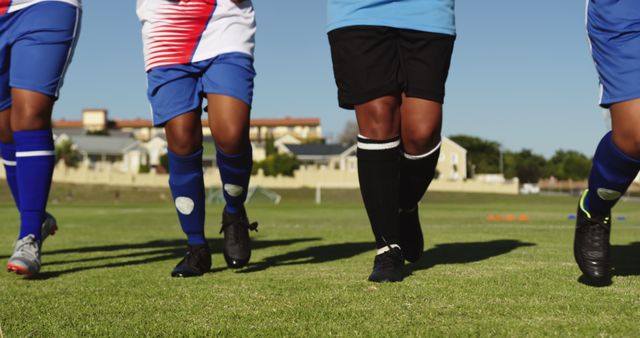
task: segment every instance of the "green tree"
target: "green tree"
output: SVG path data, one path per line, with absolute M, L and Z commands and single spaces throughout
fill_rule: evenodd
M 494 141 L 486 140 L 477 137 L 466 135 L 453 135 L 448 138 L 452 140 L 467 150 L 467 171 L 471 178 L 474 174 L 489 173 L 496 173 L 500 172 L 500 143 Z
M 579 152 L 571 150 L 559 150 L 549 159 L 547 167 L 549 176 L 553 176 L 561 180 L 565 180 L 569 179 L 576 180 L 580 180 L 587 179 L 589 175 L 591 164 L 591 160 L 583 154 Z
M 267 156 L 264 160 L 259 162 L 255 162 L 252 170 L 252 174 L 256 174 L 259 169 L 262 169 L 265 176 L 277 176 L 281 175 L 286 176 L 293 176 L 294 172 L 299 168 L 300 164 L 296 157 L 288 154 L 276 154 L 278 153 Z
M 267 157 L 278 153 L 277 149 L 275 146 L 275 141 L 274 136 L 270 134 L 266 137 L 265 142 L 265 153 Z
M 521 183 L 537 183 L 542 177 L 546 177 L 547 162 L 545 158 L 541 155 L 533 153 L 530 149 L 524 149 L 519 152 L 506 152 L 504 155 L 504 176 L 509 179 L 517 176 Z
M 67 167 L 77 167 L 82 159 L 82 156 L 73 143 L 69 140 L 64 140 L 55 145 L 55 155 L 56 163 L 62 159 Z

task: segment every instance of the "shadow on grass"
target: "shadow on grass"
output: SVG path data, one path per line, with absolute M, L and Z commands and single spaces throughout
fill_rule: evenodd
M 437 265 L 446 264 L 461 264 L 477 262 L 497 256 L 506 254 L 520 247 L 529 247 L 537 244 L 508 239 L 502 239 L 483 242 L 473 242 L 453 243 L 439 244 L 432 248 L 425 251 L 421 260 L 413 264 L 407 265 L 410 271 L 415 271 L 429 269 Z
M 237 271 L 240 273 L 246 273 L 262 271 L 270 267 L 281 266 L 299 265 L 304 264 L 318 264 L 352 257 L 367 251 L 371 251 L 375 248 L 375 244 L 371 242 L 357 242 L 355 243 L 344 243 L 315 246 L 275 256 L 268 257 L 259 262 L 249 264 L 247 268 Z
M 58 277 L 62 275 L 91 270 L 113 268 L 146 264 L 168 260 L 177 260 L 184 255 L 186 242 L 182 240 L 162 240 L 143 243 L 124 244 L 86 247 L 47 251 L 42 255 L 46 258 L 62 254 L 115 253 L 97 257 L 90 257 L 68 260 L 44 261 L 44 271 L 29 279 L 36 280 L 45 280 Z M 320 240 L 320 238 L 301 238 L 297 239 L 273 240 L 256 240 L 251 244 L 255 250 L 276 246 L 284 246 L 296 243 Z M 223 244 L 222 239 L 209 240 L 209 244 L 212 249 L 212 254 L 220 253 L 220 249 Z M 57 265 L 80 264 L 85 263 L 98 263 L 90 265 L 85 265 L 58 270 L 49 271 L 48 267 Z M 130 251 L 132 250 L 145 250 L 136 252 L 117 253 L 121 251 Z M 211 272 L 221 271 L 227 268 L 214 268 Z M 116 262 L 107 262 L 110 260 L 120 260 Z
M 612 275 L 615 276 L 635 276 L 640 275 L 640 242 L 634 242 L 627 245 L 611 245 Z M 582 275 L 578 278 L 578 282 L 593 287 L 603 287 L 610 286 L 614 282 L 610 280 L 602 281 L 592 281 L 584 275 Z

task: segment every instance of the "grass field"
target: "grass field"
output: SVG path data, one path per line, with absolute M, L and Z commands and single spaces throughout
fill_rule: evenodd
M 115 191 L 98 187 L 91 190 L 57 187 L 49 210 L 59 218 L 60 232 L 45 243 L 42 274 L 30 281 L 7 273 L 0 273 L 0 325 L 6 337 L 29 336 L 259 336 L 388 336 L 638 336 L 640 306 L 640 203 L 624 202 L 615 209 L 627 219 L 615 222 L 612 237 L 616 276 L 610 287 L 596 288 L 580 283 L 572 252 L 573 222 L 566 217 L 574 212 L 576 198 L 561 197 L 431 193 L 421 205 L 427 247 L 422 262 L 407 266 L 408 277 L 402 283 L 375 285 L 366 281 L 374 259 L 372 236 L 357 192 L 326 192 L 323 206 L 313 204 L 311 191 L 285 192 L 282 204 L 275 206 L 262 201 L 249 205 L 250 216 L 261 223 L 255 236 L 252 264 L 239 272 L 226 269 L 220 252 L 219 205 L 209 205 L 207 232 L 214 250 L 214 271 L 199 279 L 170 279 L 169 272 L 182 255 L 185 243 L 165 191 Z M 6 262 L 16 235 L 18 218 L 7 197 L 6 189 L 0 191 L 0 258 Z M 485 220 L 488 214 L 527 214 L 528 222 Z

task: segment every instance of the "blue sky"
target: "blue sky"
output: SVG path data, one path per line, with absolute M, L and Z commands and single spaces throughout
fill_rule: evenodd
M 589 54 L 584 25 L 584 1 L 539 0 L 527 2 L 508 0 L 463 0 L 456 3 L 458 33 L 447 90 L 444 130 L 445 135 L 464 133 L 498 141 L 508 149 L 528 148 L 548 156 L 558 149 L 575 149 L 590 156 L 606 127 L 602 111 L 597 104 L 599 90 L 596 73 Z M 345 122 L 353 117 L 353 112 L 338 109 L 325 27 L 325 0 L 254 0 L 258 21 L 256 57 L 257 76 L 253 117 L 320 117 L 326 136 L 339 134 Z M 85 0 L 81 37 L 59 101 L 55 109 L 55 118 L 79 119 L 81 109 L 88 107 L 106 107 L 112 118 L 149 118 L 149 107 L 145 94 L 146 86 L 140 37 L 140 26 L 135 13 L 135 0 Z

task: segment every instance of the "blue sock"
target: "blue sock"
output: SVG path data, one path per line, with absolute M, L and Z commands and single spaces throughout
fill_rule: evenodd
M 168 151 L 169 175 L 169 184 L 174 200 L 180 223 L 184 233 L 187 234 L 188 245 L 202 245 L 207 243 L 204 235 L 205 215 L 205 198 L 202 159 L 202 149 L 188 156 L 180 156 Z
M 607 215 L 619 199 L 626 191 L 629 186 L 637 175 L 640 169 L 640 160 L 633 159 L 622 152 L 613 142 L 611 132 L 609 132 L 603 137 L 598 146 L 595 154 L 589 179 L 589 190 L 585 199 L 585 203 L 584 207 L 590 212 L 597 215 Z
M 0 143 L 0 157 L 2 157 L 2 162 L 3 162 L 6 174 L 6 179 L 14 199 L 14 201 L 19 211 L 19 196 L 16 173 L 16 155 L 15 157 L 16 148 L 14 143 Z
M 20 239 L 32 234 L 41 241 L 41 225 L 44 220 L 46 207 L 50 189 L 55 161 L 55 156 L 52 130 L 23 131 L 14 132 L 14 138 L 16 149 L 17 175 L 17 185 L 19 193 L 19 201 L 21 217 Z
M 226 203 L 225 211 L 230 214 L 239 214 L 245 211 L 244 206 L 247 196 L 247 192 L 253 163 L 252 154 L 252 148 L 250 143 L 241 154 L 230 155 L 224 154 L 218 147 L 216 156 L 223 187 L 223 192 Z

